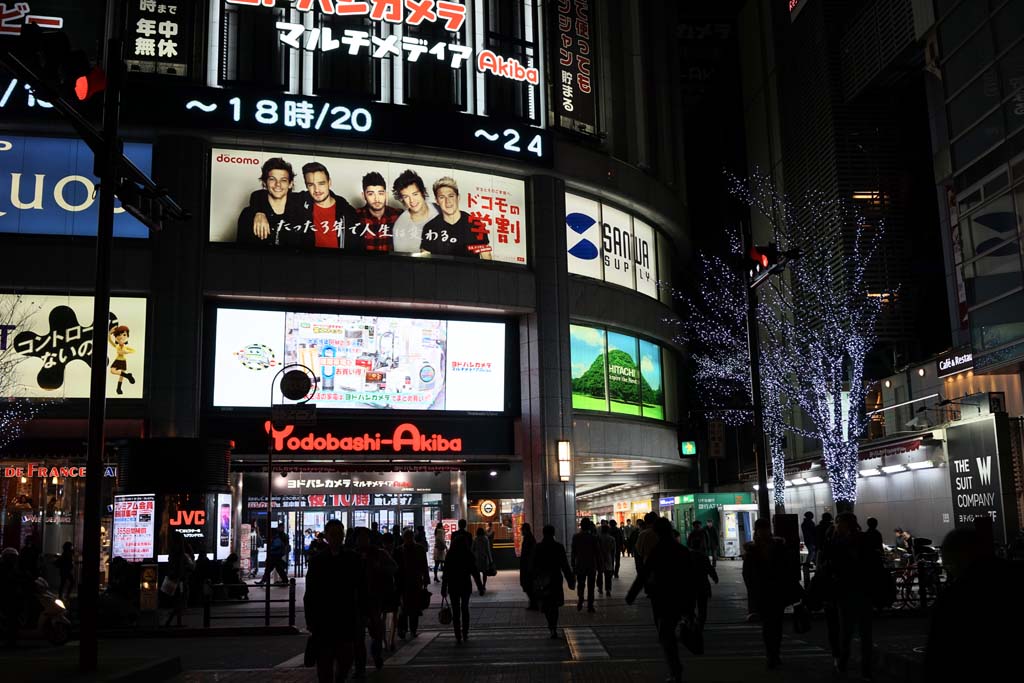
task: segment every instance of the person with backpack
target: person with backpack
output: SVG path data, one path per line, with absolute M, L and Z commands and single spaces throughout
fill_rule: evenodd
M 682 669 L 676 632 L 680 619 L 693 613 L 697 581 L 692 559 L 692 553 L 683 545 L 673 541 L 672 524 L 666 518 L 659 518 L 650 525 L 659 540 L 652 547 L 626 597 L 626 603 L 632 605 L 640 591 L 645 590 L 650 598 L 659 641 L 671 674 L 669 681 L 682 682 Z
M 534 582 L 534 594 L 540 603 L 540 607 L 545 615 L 551 639 L 558 638 L 557 629 L 559 608 L 564 604 L 563 577 L 570 590 L 575 589 L 575 578 L 571 569 L 563 546 L 555 540 L 555 528 L 551 525 L 545 525 L 542 532 L 543 538 L 536 546 L 531 574 Z
M 450 550 L 446 562 L 446 567 L 442 577 L 441 593 L 442 597 L 450 597 L 454 631 L 457 644 L 461 644 L 464 640 L 468 640 L 469 628 L 469 600 L 472 593 L 471 579 L 475 580 L 480 596 L 484 595 L 485 587 L 473 553 L 467 543 L 465 536 L 460 536 Z

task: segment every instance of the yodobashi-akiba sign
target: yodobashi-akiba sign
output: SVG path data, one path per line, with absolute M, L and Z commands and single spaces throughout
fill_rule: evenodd
M 339 436 L 330 432 L 319 434 L 312 432 L 298 433 L 291 424 L 277 430 L 268 420 L 263 427 L 270 437 L 273 451 L 281 452 L 330 453 L 334 452 L 365 453 L 460 453 L 462 449 L 462 438 L 458 437 L 449 438 L 442 434 L 422 432 L 414 423 L 403 423 L 398 425 L 391 434 L 383 434 L 379 432 Z
M 654 298 L 658 297 L 655 237 L 654 229 L 642 220 L 618 209 L 590 199 L 566 193 L 565 198 L 566 205 L 567 259 L 569 272 L 606 281 L 636 290 Z
M 936 362 L 937 370 L 937 376 L 940 378 L 956 374 L 973 368 L 973 356 L 971 350 L 959 349 L 943 355 L 938 358 Z
M 301 13 L 317 12 L 322 15 L 345 17 L 368 17 L 372 22 L 413 27 L 435 24 L 457 38 L 451 42 L 427 40 L 413 35 L 402 35 L 371 30 L 345 29 L 336 35 L 330 26 L 308 27 L 303 23 L 280 21 L 275 23 L 282 43 L 294 49 L 325 52 L 340 50 L 351 56 L 368 55 L 375 59 L 397 58 L 412 64 L 434 60 L 457 70 L 474 58 L 474 47 L 459 42 L 466 19 L 466 5 L 442 0 L 295 0 L 294 9 Z M 506 58 L 484 48 L 475 56 L 476 66 L 480 72 L 535 85 L 539 84 L 539 70 L 534 66 L 524 65 L 514 58 Z M 277 0 L 226 0 L 228 5 L 275 7 Z
M 97 189 L 99 182 L 93 174 L 94 154 L 84 142 L 70 139 L 2 136 L 0 140 L 0 232 L 92 236 L 96 235 L 98 216 Z M 148 229 L 131 216 L 118 204 L 115 209 L 114 232 L 115 237 L 148 237 Z M 152 148 L 149 144 L 125 143 L 124 153 L 145 173 L 150 173 Z M 0 111 L 8 98 L 0 91 Z

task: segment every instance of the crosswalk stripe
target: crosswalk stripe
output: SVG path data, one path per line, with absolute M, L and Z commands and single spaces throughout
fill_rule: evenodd
M 588 627 L 565 627 L 564 632 L 573 660 L 578 661 L 604 659 L 610 659 L 609 654 L 592 629 Z
M 415 657 L 429 644 L 436 639 L 440 632 L 439 631 L 423 632 L 414 640 L 407 643 L 402 647 L 392 656 L 385 661 L 385 666 L 401 666 L 407 664 Z

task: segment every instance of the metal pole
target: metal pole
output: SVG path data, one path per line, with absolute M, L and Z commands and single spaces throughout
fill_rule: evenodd
M 758 514 L 760 519 L 770 519 L 769 494 L 767 487 L 767 465 L 764 433 L 762 419 L 763 411 L 761 390 L 759 332 L 757 318 L 757 292 L 747 284 L 745 288 L 747 295 L 747 320 L 752 402 L 752 429 L 753 451 L 758 479 Z M 753 239 L 744 230 L 744 253 L 748 253 Z
M 264 574 L 266 579 L 265 590 L 265 608 L 264 612 L 265 626 L 270 627 L 270 586 L 272 578 L 269 572 L 270 550 L 272 543 L 271 519 L 272 515 L 272 484 L 273 442 L 272 435 L 268 432 L 267 500 L 267 532 L 265 537 L 266 555 Z M 274 387 L 278 377 L 285 368 L 281 368 L 272 380 L 270 392 L 271 430 L 273 429 L 273 401 Z
M 109 0 L 107 8 L 108 39 L 104 59 L 107 78 L 103 107 L 104 154 L 96 159 L 96 171 L 100 179 L 93 320 L 93 337 L 88 424 L 88 443 L 84 514 L 81 579 L 79 593 L 80 634 L 79 665 L 81 672 L 95 672 L 98 664 L 98 614 L 102 478 L 105 443 L 105 392 L 107 377 L 108 318 L 110 310 L 110 271 L 115 192 L 118 184 L 118 160 L 121 154 L 120 142 L 117 136 L 119 121 L 119 97 L 122 63 L 122 25 L 119 1 Z

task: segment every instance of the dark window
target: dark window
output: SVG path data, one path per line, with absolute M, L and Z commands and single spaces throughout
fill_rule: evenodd
M 1003 115 L 1002 111 L 997 110 L 955 142 L 952 147 L 952 156 L 956 168 L 962 168 L 996 144 L 1002 141 L 1004 137 Z
M 465 111 L 467 98 L 467 74 L 473 73 L 475 66 L 473 59 L 463 60 L 457 69 L 451 67 L 453 53 L 446 48 L 443 61 L 428 52 L 420 55 L 416 62 L 409 62 L 407 51 L 403 64 L 405 103 L 412 105 L 427 105 L 438 110 Z M 457 33 L 445 30 L 443 21 L 424 22 L 418 26 L 405 26 L 403 36 L 426 41 L 428 50 L 435 47 L 437 43 L 466 45 L 467 23 Z
M 1024 338 L 1024 323 L 1020 313 L 1024 308 L 1024 293 L 1019 292 L 986 306 L 969 312 L 972 338 L 972 347 L 977 351 L 993 348 Z
M 990 30 L 986 27 L 976 33 L 965 43 L 950 56 L 943 66 L 945 78 L 947 97 L 957 91 L 993 60 L 994 56 L 993 42 Z
M 948 105 L 950 136 L 954 138 L 972 125 L 983 115 L 999 104 L 1000 98 L 999 83 L 995 69 L 989 69 L 976 79 L 956 96 Z
M 507 58 L 514 58 L 526 68 L 539 68 L 536 41 L 538 19 L 534 2 L 519 0 L 488 0 L 485 9 L 485 48 Z M 528 83 L 489 75 L 485 78 L 487 111 L 488 116 L 520 118 L 536 124 L 540 121 L 538 88 Z
M 1004 51 L 1012 44 L 1021 38 L 1024 25 L 1024 3 L 1020 0 L 1010 0 L 999 13 L 993 17 L 992 22 L 995 32 L 996 47 L 998 52 Z
M 984 21 L 988 14 L 987 2 L 975 0 L 970 0 L 959 5 L 941 24 L 938 30 L 941 47 L 944 54 L 950 54 Z
M 391 62 L 390 58 L 382 60 L 373 59 L 371 49 L 362 48 L 357 55 L 349 55 L 347 45 L 343 44 L 338 48 L 328 51 L 316 51 L 314 59 L 314 93 L 320 95 L 339 94 L 363 97 L 375 100 L 380 98 L 382 65 L 390 66 Z M 380 38 L 380 22 L 372 22 L 366 17 L 336 16 L 317 13 L 320 29 L 330 29 L 332 40 L 340 40 L 345 34 L 346 30 L 365 32 Z
M 221 29 L 220 82 L 226 85 L 245 85 L 281 90 L 285 88 L 288 80 L 289 54 L 291 49 L 281 43 L 275 23 L 286 19 L 286 9 L 280 7 L 271 9 L 261 6 L 246 7 L 222 3 Z

